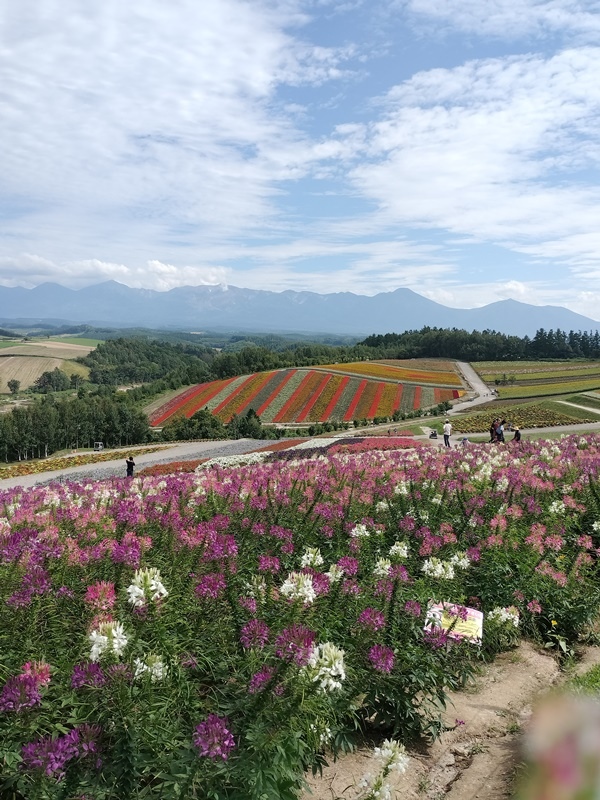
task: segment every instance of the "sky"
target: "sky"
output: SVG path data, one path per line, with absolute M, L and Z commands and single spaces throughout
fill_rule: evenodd
M 51 280 L 74 289 L 108 280 L 163 291 L 180 285 L 223 284 L 257 289 L 374 294 L 406 287 L 447 306 L 469 308 L 508 298 L 539 305 L 562 305 L 597 320 L 600 314 L 600 0 L 126 0 L 23 0 L 0 3 L 0 285 L 31 287 Z

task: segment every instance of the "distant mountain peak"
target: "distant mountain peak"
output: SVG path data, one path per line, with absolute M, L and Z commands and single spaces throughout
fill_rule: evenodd
M 224 284 L 177 287 L 167 291 L 131 288 L 117 281 L 110 280 L 75 291 L 50 282 L 31 289 L 0 287 L 0 319 L 10 328 L 10 319 L 60 319 L 75 324 L 94 322 L 115 327 L 143 327 L 194 330 L 226 329 L 241 331 L 345 334 L 359 338 L 375 333 L 399 333 L 424 327 L 490 330 L 521 336 L 534 335 L 537 329 L 587 330 L 600 329 L 600 323 L 559 306 L 535 306 L 511 299 L 497 301 L 481 308 L 463 309 L 449 308 L 404 287 L 370 296 L 361 295 L 349 291 L 325 294 L 308 291 L 287 290 L 280 292 L 242 288 Z

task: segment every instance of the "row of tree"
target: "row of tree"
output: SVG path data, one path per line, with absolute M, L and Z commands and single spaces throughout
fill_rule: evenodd
M 110 447 L 142 443 L 148 441 L 151 436 L 146 415 L 127 401 L 124 395 L 106 395 L 98 394 L 72 399 L 55 399 L 54 395 L 49 394 L 31 405 L 15 407 L 11 412 L 0 415 L 0 458 L 7 462 L 47 456 L 55 451 L 67 448 L 91 447 L 98 440 Z

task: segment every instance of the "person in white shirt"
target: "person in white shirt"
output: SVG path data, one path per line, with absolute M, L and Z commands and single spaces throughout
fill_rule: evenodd
M 452 426 L 448 419 L 446 419 L 443 428 L 444 443 L 445 447 L 450 447 L 450 437 L 452 433 Z

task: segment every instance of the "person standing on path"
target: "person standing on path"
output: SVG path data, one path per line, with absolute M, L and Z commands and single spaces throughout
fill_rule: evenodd
M 452 433 L 452 426 L 449 420 L 450 419 L 446 419 L 443 426 L 444 446 L 450 448 L 450 437 Z
M 134 471 L 135 463 L 132 456 L 130 455 L 126 460 L 126 476 L 129 477 L 133 477 Z

